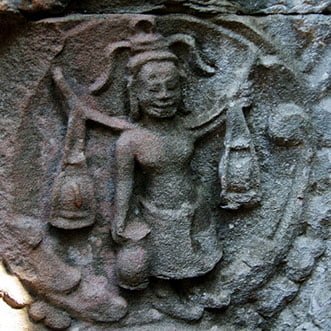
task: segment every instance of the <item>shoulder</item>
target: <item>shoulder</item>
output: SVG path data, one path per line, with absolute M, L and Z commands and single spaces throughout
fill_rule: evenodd
M 137 147 L 138 147 L 143 143 L 147 141 L 149 136 L 149 132 L 148 131 L 141 128 L 134 128 L 136 129 L 126 130 L 122 132 L 119 138 L 116 143 L 116 148 L 119 149 L 129 151 L 136 151 Z

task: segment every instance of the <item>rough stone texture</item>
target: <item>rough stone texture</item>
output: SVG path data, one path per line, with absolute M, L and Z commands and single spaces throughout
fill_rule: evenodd
M 286 14 L 309 13 L 325 13 L 330 12 L 331 4 L 330 0 L 315 0 L 311 1 L 299 0 L 263 0 L 259 1 L 245 0 L 187 0 L 170 0 L 139 1 L 104 1 L 100 4 L 90 0 L 85 0 L 81 1 L 73 1 L 70 8 L 77 10 L 83 10 L 94 13 L 99 12 L 151 12 L 149 11 L 182 12 L 204 15 L 210 15 L 231 13 L 250 14 Z
M 47 1 L 41 0 L 17 0 L 19 1 L 13 0 L 1 0 L 0 5 L 0 14 L 4 14 L 9 13 L 9 15 L 33 14 L 42 13 L 55 14 L 60 12 L 64 10 L 68 4 L 70 0 L 45 0 Z
M 331 4 L 330 0 L 262 0 L 258 1 L 252 0 L 150 0 L 146 1 L 134 0 L 105 0 L 101 1 L 87 0 L 4 0 L 0 0 L 0 15 L 3 13 L 34 17 L 49 15 L 56 15 L 62 12 L 73 13 L 78 12 L 85 13 L 149 13 L 153 12 L 166 13 L 185 13 L 201 15 L 234 14 L 234 13 L 255 15 L 258 14 L 302 14 L 325 13 L 330 13 L 331 9 Z
M 1 47 L 0 70 L 1 112 L 0 254 L 4 261 L 0 276 L 13 286 L 0 282 L 1 310 L 8 316 L 18 311 L 17 329 L 92 330 L 327 330 L 331 329 L 330 228 L 331 213 L 330 114 L 330 1 L 161 1 L 2 1 L 0 5 Z M 128 182 L 133 176 L 132 201 L 127 205 Z M 152 13 L 156 16 L 126 15 L 97 15 L 110 13 Z M 51 16 L 78 12 L 73 16 L 45 18 Z M 153 52 L 149 61 L 145 49 L 153 46 Z M 195 249 L 191 249 L 188 239 L 194 239 Z

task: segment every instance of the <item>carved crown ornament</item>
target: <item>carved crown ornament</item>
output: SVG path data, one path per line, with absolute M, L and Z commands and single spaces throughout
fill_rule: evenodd
M 308 183 L 307 171 L 313 150 L 305 138 L 309 117 L 303 106 L 294 102 L 289 94 L 277 95 L 277 85 L 272 91 L 268 79 L 291 80 L 293 87 L 303 86 L 299 76 L 260 34 L 249 40 L 232 30 L 231 25 L 221 21 L 213 23 L 182 15 L 171 15 L 160 18 L 147 15 L 111 15 L 100 19 L 49 19 L 42 23 L 56 28 L 57 48 L 47 70 L 24 107 L 18 137 L 17 161 L 14 172 L 17 179 L 13 212 L 5 228 L 7 249 L 3 253 L 5 263 L 9 271 L 18 277 L 34 298 L 29 307 L 29 314 L 32 319 L 54 329 L 66 329 L 74 321 L 114 326 L 119 328 L 171 319 L 178 321 L 200 321 L 206 313 L 227 313 L 233 306 L 249 304 L 252 300 L 263 302 L 262 288 L 270 282 L 290 282 L 296 291 L 296 281 L 289 273 L 279 281 L 273 277 L 274 270 L 282 263 L 301 230 L 302 203 Z M 290 154 L 296 156 L 297 162 L 280 162 Z M 290 131 L 286 132 L 286 123 L 294 118 L 295 124 Z M 149 320 L 139 322 L 141 310 Z M 268 315 L 260 303 L 260 313 Z

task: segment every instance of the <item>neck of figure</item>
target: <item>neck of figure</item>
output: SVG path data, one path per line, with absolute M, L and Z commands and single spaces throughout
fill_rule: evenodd
M 161 118 L 149 116 L 143 114 L 139 121 L 140 124 L 144 127 L 155 132 L 162 134 L 171 134 L 172 132 L 177 130 L 178 126 L 178 120 L 177 116 L 175 116 L 167 118 Z

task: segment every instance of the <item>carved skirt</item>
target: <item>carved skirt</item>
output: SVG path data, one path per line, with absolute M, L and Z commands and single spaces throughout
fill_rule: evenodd
M 193 205 L 189 203 L 183 203 L 179 209 L 161 209 L 153 204 L 142 199 L 140 201 L 142 206 L 141 211 L 143 220 L 147 223 L 151 230 L 148 236 L 147 241 L 150 260 L 151 275 L 158 278 L 169 279 L 179 279 L 195 277 L 205 274 L 213 269 L 216 264 L 222 257 L 222 251 L 213 222 L 207 228 L 197 232 L 192 233 L 192 223 L 196 215 L 197 205 Z M 203 222 L 205 220 L 198 220 Z

